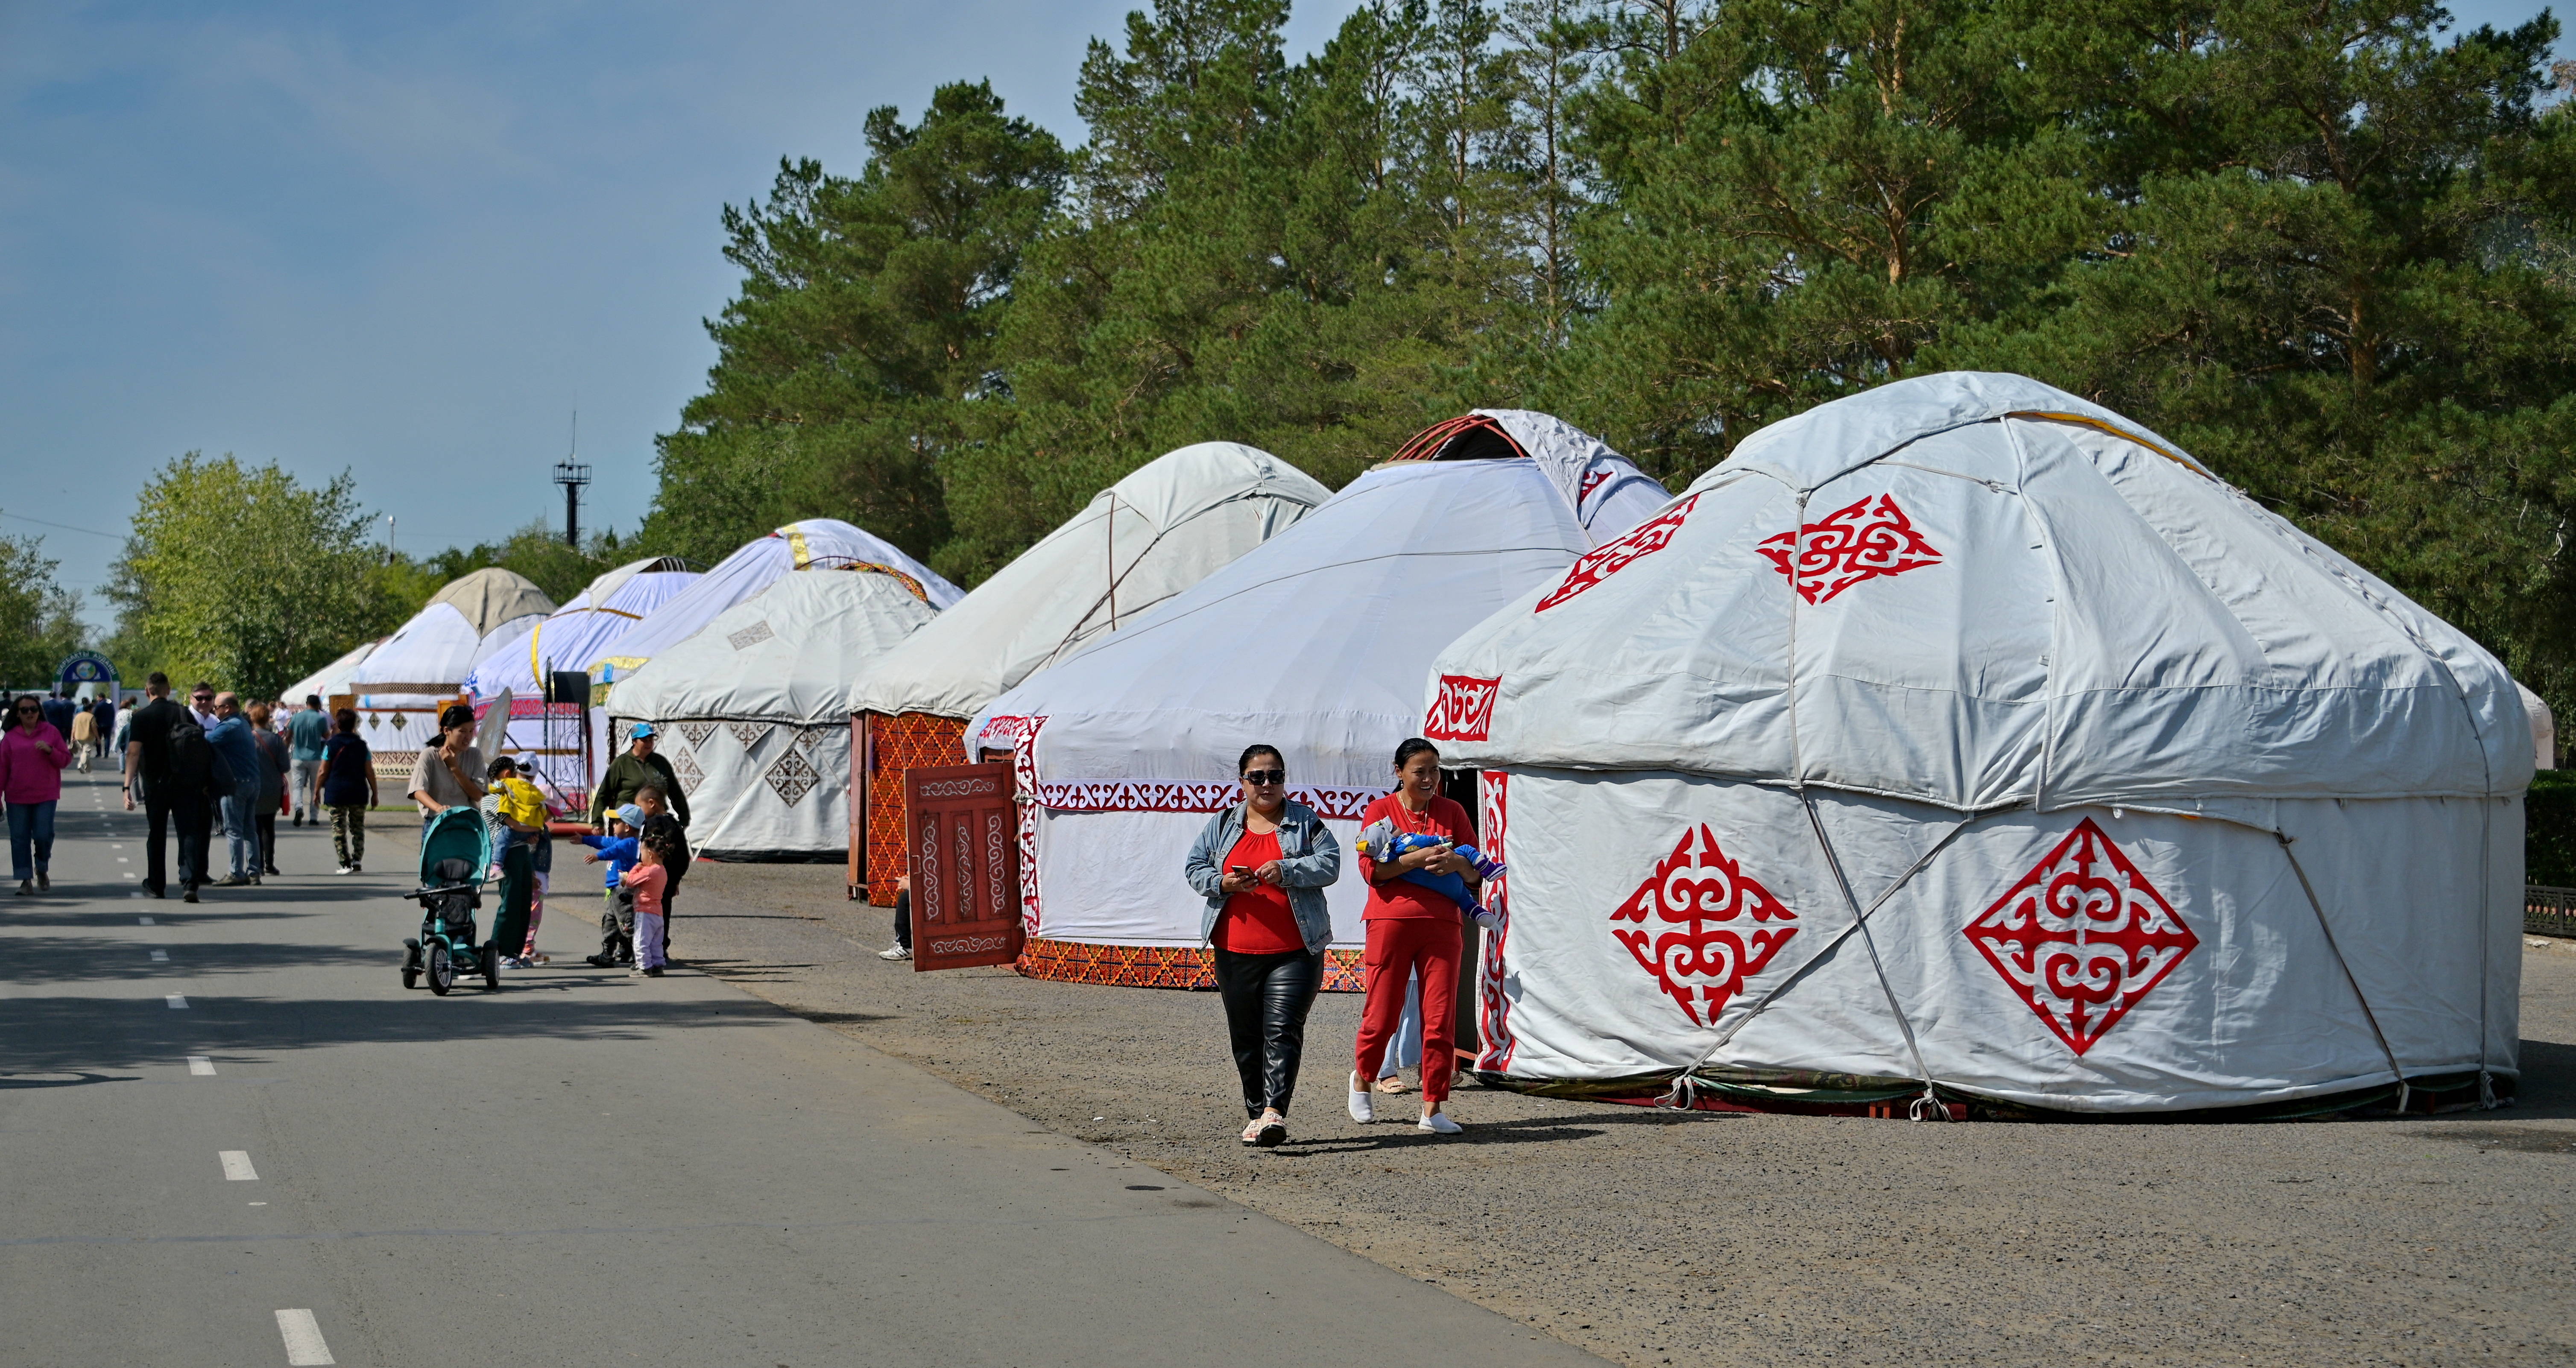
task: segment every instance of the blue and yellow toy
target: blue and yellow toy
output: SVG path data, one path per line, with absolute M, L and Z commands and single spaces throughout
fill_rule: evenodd
M 1380 863 L 1417 851 L 1449 844 L 1443 837 L 1399 831 L 1391 819 L 1383 818 L 1362 830 L 1354 846 L 1360 854 Z M 1448 897 L 1482 925 L 1492 926 L 1497 918 L 1476 900 L 1464 879 L 1457 875 L 1416 869 L 1398 877 Z M 1484 857 L 1474 846 L 1461 844 L 1453 852 L 1467 860 L 1482 880 L 1489 881 L 1505 873 L 1506 864 Z

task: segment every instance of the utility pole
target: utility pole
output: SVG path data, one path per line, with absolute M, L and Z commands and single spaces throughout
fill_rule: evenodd
M 573 416 L 573 445 L 570 457 L 554 466 L 554 482 L 564 487 L 566 501 L 566 544 L 577 552 L 580 547 L 578 518 L 581 489 L 591 481 L 591 467 L 577 461 L 577 409 Z

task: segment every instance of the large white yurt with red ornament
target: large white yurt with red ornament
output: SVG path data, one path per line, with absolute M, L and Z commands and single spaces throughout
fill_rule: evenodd
M 1428 703 L 1446 760 L 1484 768 L 1487 849 L 1507 860 L 1504 933 L 1487 941 L 1482 1068 L 1527 1087 L 1676 1094 L 1708 1105 L 1875 1106 L 1919 1113 L 2330 1109 L 2390 1098 L 2418 1110 L 2509 1090 L 2516 1073 L 2524 793 L 2534 765 L 2531 724 L 2506 670 L 2480 646 L 2125 417 L 2018 375 L 1944 374 L 1889 384 L 1761 430 L 1653 518 L 1462 636 L 1429 672 Z
M 1421 674 L 1451 637 L 1565 568 L 1666 501 L 1665 490 L 1600 441 L 1542 413 L 1490 410 L 1441 424 L 1270 539 L 988 703 L 965 731 L 969 751 L 1010 750 L 1018 767 L 1022 822 L 1023 923 L 1030 937 L 1019 967 L 1033 976 L 1150 986 L 1186 986 L 1208 980 L 1198 897 L 1180 877 L 1182 858 L 1209 814 L 1239 798 L 1234 779 L 1240 751 L 1258 741 L 1284 752 L 1292 797 L 1317 809 L 1348 848 L 1364 806 L 1390 789 L 1393 747 L 1415 731 Z M 1339 947 L 1359 946 L 1365 892 L 1354 861 L 1346 861 L 1341 882 L 1327 891 Z

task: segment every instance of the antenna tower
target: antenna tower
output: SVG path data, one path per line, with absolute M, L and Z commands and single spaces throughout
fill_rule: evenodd
M 573 449 L 567 459 L 555 465 L 553 480 L 564 488 L 566 501 L 566 544 L 577 552 L 580 548 L 579 527 L 579 507 L 581 490 L 591 481 L 591 467 L 578 461 L 577 414 L 576 410 L 573 416 Z

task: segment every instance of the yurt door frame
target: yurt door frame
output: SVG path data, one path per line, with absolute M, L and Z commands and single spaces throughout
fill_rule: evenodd
M 1017 829 L 1011 766 L 1007 762 L 909 769 L 904 774 L 915 971 L 924 971 L 1015 963 L 1022 945 Z

